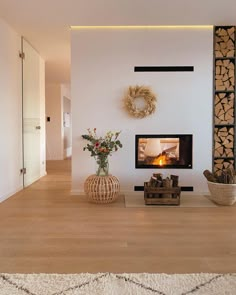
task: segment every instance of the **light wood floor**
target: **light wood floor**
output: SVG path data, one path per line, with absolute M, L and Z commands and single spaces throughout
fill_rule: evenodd
M 47 163 L 48 175 L 39 181 L 0 204 L 0 272 L 6 272 L 37 273 L 41 272 L 52 273 L 107 272 L 155 272 L 178 273 L 203 272 L 236 272 L 236 207 L 204 208 L 125 208 L 123 197 L 119 198 L 118 202 L 108 205 L 102 205 L 90 204 L 82 197 L 70 195 L 70 161 L 52 161 Z

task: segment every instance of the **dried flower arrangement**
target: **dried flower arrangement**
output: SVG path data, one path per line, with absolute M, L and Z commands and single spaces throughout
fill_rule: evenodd
M 130 115 L 131 115 L 138 118 L 143 118 L 155 112 L 156 106 L 156 98 L 155 94 L 151 91 L 150 87 L 146 86 L 141 86 L 135 85 L 137 86 L 129 86 L 129 87 L 124 99 L 125 106 Z M 135 99 L 137 98 L 140 97 L 144 99 L 146 105 L 143 109 L 139 109 L 136 105 L 135 103 Z

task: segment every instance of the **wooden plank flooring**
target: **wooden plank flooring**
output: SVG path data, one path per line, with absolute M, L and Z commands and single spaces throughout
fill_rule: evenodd
M 236 207 L 200 208 L 125 208 L 122 195 L 116 203 L 105 205 L 90 204 L 82 197 L 70 195 L 70 160 L 65 161 L 52 161 L 47 163 L 48 175 L 32 185 L 0 204 L 0 272 L 40 273 L 38 272 L 55 273 L 104 272 L 155 272 L 178 273 L 205 272 L 236 272 Z

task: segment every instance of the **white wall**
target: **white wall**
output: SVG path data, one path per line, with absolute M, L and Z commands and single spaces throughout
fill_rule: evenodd
M 46 117 L 50 117 L 50 122 L 46 122 L 46 160 L 63 160 L 63 135 L 62 128 L 63 124 L 62 115 L 62 109 L 61 88 L 61 84 L 46 84 Z
M 72 124 L 71 113 L 71 88 L 70 84 L 61 84 L 61 91 L 62 111 L 62 116 L 63 120 L 62 125 L 63 148 L 63 158 L 65 159 L 72 156 L 72 129 L 71 122 Z M 69 113 L 70 119 L 70 126 L 66 127 L 64 125 L 64 119 L 63 117 L 65 112 L 68 113 Z
M 46 135 L 45 116 L 45 62 L 40 56 L 40 124 L 41 128 L 40 145 L 40 175 L 41 177 L 45 175 L 46 175 Z
M 195 192 L 207 191 L 206 182 L 202 174 L 204 169 L 211 169 L 212 159 L 212 54 L 213 34 L 212 29 L 180 29 L 136 30 L 94 30 L 72 31 L 72 70 L 71 74 L 72 82 L 73 147 L 72 168 L 72 191 L 77 192 L 83 191 L 83 184 L 87 176 L 95 172 L 94 160 L 88 153 L 81 151 L 86 142 L 81 139 L 81 135 L 86 133 L 86 129 L 96 127 L 102 134 L 109 130 L 122 130 L 120 138 L 124 147 L 110 157 L 110 172 L 119 177 L 122 191 L 132 191 L 135 185 L 143 185 L 143 182 L 149 179 L 152 173 L 158 171 L 153 169 L 135 169 L 135 160 L 134 156 L 135 144 L 135 134 L 193 134 L 193 169 L 163 169 L 159 171 L 165 175 L 176 174 L 180 176 L 180 185 L 194 187 Z M 123 108 L 122 98 L 128 85 L 150 85 L 158 97 L 157 109 L 154 115 L 141 119 L 136 119 L 129 116 Z M 134 73 L 134 67 L 140 65 L 194 65 L 194 72 L 150 73 Z
M 61 84 L 61 95 L 62 97 L 66 97 L 71 100 L 71 88 L 70 84 Z
M 71 150 L 72 150 L 71 146 L 64 148 L 64 142 L 65 132 L 63 124 L 64 100 L 64 98 L 71 100 L 70 84 L 46 84 L 46 117 L 50 117 L 50 122 L 46 121 L 46 160 L 62 160 L 67 157 L 71 156 Z M 71 137 L 71 131 L 66 130 L 66 134 Z
M 71 100 L 65 96 L 63 96 L 63 140 L 64 158 L 66 158 L 71 157 L 72 153 L 72 137 L 71 118 Z
M 1 140 L 0 155 L 0 201 L 2 201 L 22 188 L 23 180 L 19 170 L 22 168 L 22 125 L 21 110 L 22 106 L 21 87 L 21 60 L 18 55 L 21 49 L 21 41 L 20 36 L 16 33 L 4 22 L 0 19 L 0 68 L 0 108 L 1 112 L 0 121 L 0 136 Z

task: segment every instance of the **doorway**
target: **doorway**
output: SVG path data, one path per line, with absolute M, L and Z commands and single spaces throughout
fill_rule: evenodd
M 45 108 L 44 79 L 45 75 L 44 62 L 36 50 L 22 37 L 22 50 L 23 54 L 22 63 L 22 113 L 23 121 L 22 119 L 23 135 L 23 176 L 23 186 L 25 187 L 37 180 L 45 173 L 45 125 L 44 120 Z

